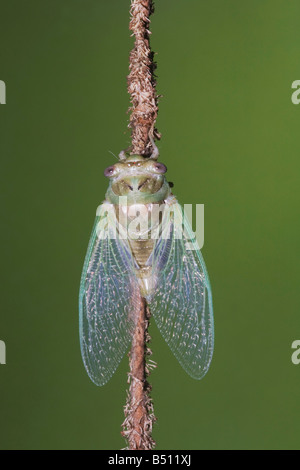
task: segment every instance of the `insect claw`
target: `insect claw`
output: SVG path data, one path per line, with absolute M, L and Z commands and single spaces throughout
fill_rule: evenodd
M 126 155 L 125 150 L 121 150 L 121 151 L 118 156 L 120 157 L 118 158 L 122 161 L 126 160 Z
M 152 136 L 149 136 L 149 141 L 150 139 L 151 145 L 153 150 L 151 155 L 150 158 L 156 160 L 157 160 L 159 155 L 159 151 L 158 147 L 155 144 L 154 140 Z

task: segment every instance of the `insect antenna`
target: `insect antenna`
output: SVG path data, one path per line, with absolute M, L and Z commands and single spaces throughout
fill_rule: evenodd
M 118 158 L 112 151 L 108 150 L 109 153 L 112 154 L 118 161 Z

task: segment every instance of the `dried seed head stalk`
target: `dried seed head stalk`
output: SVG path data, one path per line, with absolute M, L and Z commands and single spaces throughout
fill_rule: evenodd
M 146 362 L 146 356 L 153 354 L 148 346 L 150 339 L 148 332 L 150 313 L 145 300 L 141 296 L 139 305 L 135 313 L 136 325 L 132 343 L 132 347 L 129 355 L 130 359 L 130 373 L 128 374 L 130 386 L 124 411 L 125 415 L 125 419 L 122 426 L 123 430 L 122 434 L 127 441 L 130 450 L 151 450 L 155 447 L 155 442 L 152 437 L 152 430 L 153 424 L 156 419 L 154 413 L 152 400 L 150 396 L 151 385 L 146 381 L 151 369 L 157 366 L 153 361 Z
M 154 143 L 155 138 L 159 139 L 160 135 L 155 128 L 155 123 L 158 111 L 157 98 L 155 87 L 153 53 L 150 49 L 149 38 L 149 18 L 153 10 L 152 0 L 131 0 L 131 19 L 129 27 L 135 37 L 135 44 L 130 56 L 130 73 L 128 77 L 128 90 L 131 97 L 130 120 L 129 126 L 132 130 L 131 135 L 132 144 L 130 148 L 131 154 L 158 157 L 158 150 Z M 122 435 L 127 439 L 129 450 L 152 450 L 155 445 L 152 435 L 152 426 L 156 419 L 153 410 L 152 400 L 150 396 L 151 387 L 147 380 L 150 370 L 156 366 L 154 362 L 145 359 L 152 354 L 148 345 L 150 338 L 148 331 L 150 312 L 145 299 L 141 296 L 133 314 L 135 321 L 135 327 L 130 354 L 130 367 L 129 380 L 130 386 L 125 408 L 125 419 L 122 426 Z
M 132 145 L 130 149 L 131 153 L 146 156 L 150 156 L 152 152 L 150 137 L 160 139 L 160 135 L 155 127 L 158 110 L 158 99 L 155 88 L 156 82 L 154 76 L 156 65 L 153 60 L 154 53 L 151 51 L 149 38 L 150 34 L 149 27 L 150 20 L 148 19 L 154 10 L 152 0 L 131 0 L 131 10 L 130 8 L 131 19 L 129 27 L 135 37 L 135 42 L 134 47 L 130 54 L 130 62 L 128 79 L 128 91 L 131 97 L 130 118 L 129 126 L 132 130 L 131 135 Z

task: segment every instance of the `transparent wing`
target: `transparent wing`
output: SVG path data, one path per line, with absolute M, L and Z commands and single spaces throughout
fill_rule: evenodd
M 189 222 L 184 218 L 181 206 L 177 203 L 170 206 L 173 213 L 166 211 L 163 220 L 163 231 L 162 236 L 156 243 L 152 258 L 153 274 L 157 280 L 156 288 L 152 296 L 148 299 L 151 311 L 161 333 L 172 351 L 186 372 L 194 378 L 199 379 L 205 375 L 209 368 L 213 352 L 214 334 L 212 296 L 208 275 L 203 258 L 200 252 Z
M 89 245 L 83 269 L 80 288 L 79 304 L 80 342 L 83 361 L 88 374 L 92 381 L 97 385 L 104 385 L 112 376 L 128 347 L 132 336 L 133 326 L 132 316 L 139 301 L 139 290 L 134 270 L 134 262 L 127 241 L 115 237 L 116 226 L 113 206 L 105 203 L 101 207 L 100 214 L 96 218 Z

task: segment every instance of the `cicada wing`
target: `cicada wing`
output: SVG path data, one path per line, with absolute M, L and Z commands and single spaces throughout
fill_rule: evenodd
M 127 240 L 116 237 L 116 220 L 114 214 L 114 209 L 112 205 L 104 203 L 101 207 L 100 214 L 96 218 L 84 264 L 80 288 L 79 309 L 80 317 L 79 322 L 81 351 L 84 364 L 90 378 L 98 386 L 104 385 L 112 376 L 127 349 L 131 339 L 133 330 L 133 313 L 139 304 L 140 294 L 134 270 L 134 263 Z
M 189 222 L 184 216 L 183 210 L 179 204 L 175 203 L 166 211 L 162 221 L 163 229 L 161 238 L 157 240 L 152 257 L 153 276 L 157 279 L 156 289 L 149 300 L 150 309 L 162 335 L 179 362 L 188 374 L 196 379 L 201 379 L 209 369 L 213 353 L 214 336 L 212 294 L 208 275 L 203 258 L 200 252 Z

